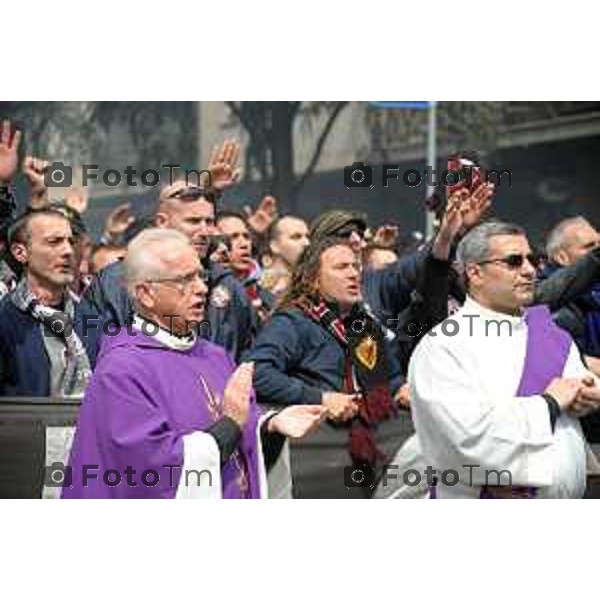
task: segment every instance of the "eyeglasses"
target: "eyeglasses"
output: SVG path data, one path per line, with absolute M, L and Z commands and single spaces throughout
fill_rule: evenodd
M 522 268 L 522 267 L 526 259 L 534 268 L 537 268 L 539 261 L 538 257 L 533 254 L 521 255 L 523 254 L 512 254 L 505 257 L 486 260 L 477 263 L 481 265 L 493 263 L 501 263 L 506 265 L 509 269 L 514 270 Z
M 175 277 L 146 279 L 146 281 L 150 283 L 156 283 L 175 284 L 182 292 L 189 290 L 194 283 L 199 280 L 206 284 L 208 281 L 208 273 L 202 269 L 200 270 L 191 272 L 191 273 Z
M 192 185 L 188 185 L 169 195 L 168 197 L 177 199 L 183 201 L 195 201 L 200 198 L 204 198 L 209 202 L 216 203 L 217 191 L 215 188 L 208 188 Z
M 365 237 L 365 232 L 359 228 L 353 226 L 350 227 L 344 227 L 339 230 L 335 232 L 335 236 L 340 238 L 349 239 L 355 232 L 361 239 Z

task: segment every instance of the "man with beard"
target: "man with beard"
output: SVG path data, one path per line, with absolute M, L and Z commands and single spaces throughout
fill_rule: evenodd
M 289 487 L 274 488 L 265 475 L 267 468 L 282 469 L 284 437 L 302 437 L 319 425 L 322 411 L 320 407 L 290 406 L 274 414 L 261 416 L 252 397 L 253 365 L 246 363 L 237 368 L 223 349 L 197 336 L 195 325 L 203 319 L 208 290 L 197 249 L 190 245 L 188 237 L 177 231 L 164 228 L 146 230 L 131 242 L 125 262 L 127 285 L 135 310 L 132 327 L 121 328 L 117 335 L 104 338 L 99 359 L 81 408 L 70 460 L 72 483 L 63 489 L 62 498 L 230 498 L 241 499 L 290 495 Z

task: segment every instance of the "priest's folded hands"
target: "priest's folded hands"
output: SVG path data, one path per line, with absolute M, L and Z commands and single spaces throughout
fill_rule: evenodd
M 569 409 L 571 413 L 578 417 L 582 417 L 600 409 L 600 387 L 596 385 L 596 380 L 590 376 L 582 379 L 580 387 L 576 395 L 574 400 Z

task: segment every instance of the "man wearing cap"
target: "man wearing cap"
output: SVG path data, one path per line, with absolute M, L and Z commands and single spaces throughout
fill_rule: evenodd
M 362 282 L 365 299 L 371 309 L 384 324 L 389 319 L 396 319 L 399 313 L 410 304 L 411 294 L 415 287 L 420 268 L 427 253 L 417 252 L 402 258 L 395 263 L 382 270 L 364 269 Z M 325 238 L 334 237 L 346 240 L 361 259 L 366 245 L 364 238 L 367 227 L 366 215 L 357 212 L 336 209 L 325 212 L 311 224 L 310 233 L 310 238 L 312 242 Z

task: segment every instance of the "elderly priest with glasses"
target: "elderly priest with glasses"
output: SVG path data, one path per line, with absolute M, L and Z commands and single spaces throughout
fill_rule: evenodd
M 133 322 L 113 336 L 104 336 L 97 365 L 83 401 L 62 494 L 62 498 L 230 498 L 289 497 L 291 493 L 286 462 L 286 437 L 302 437 L 318 426 L 322 417 L 322 406 L 291 406 L 277 413 L 259 414 L 252 390 L 253 364 L 247 363 L 237 368 L 223 349 L 199 337 L 196 330 L 204 315 L 207 290 L 197 253 L 184 234 L 168 229 L 148 229 L 137 236 L 129 245 L 125 266 L 128 289 L 136 310 Z
M 457 250 L 457 262 L 467 284 L 468 298 L 460 310 L 433 330 L 420 342 L 410 362 L 409 371 L 413 417 L 424 460 L 430 469 L 430 498 L 575 498 L 584 495 L 586 479 L 586 447 L 578 418 L 600 408 L 600 389 L 596 379 L 583 364 L 576 346 L 567 333 L 556 326 L 544 305 L 525 308 L 532 303 L 535 277 L 534 259 L 524 231 L 519 226 L 498 222 L 487 222 L 475 228 L 462 239 Z

